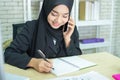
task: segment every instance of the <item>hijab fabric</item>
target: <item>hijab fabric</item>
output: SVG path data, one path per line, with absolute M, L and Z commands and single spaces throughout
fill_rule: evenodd
M 33 41 L 34 47 L 34 51 L 38 50 L 39 49 L 43 51 L 44 52 L 45 52 L 46 44 L 46 38 L 50 35 L 55 38 L 58 42 L 59 46 L 62 46 L 58 48 L 62 48 L 63 47 L 62 44 L 59 44 L 63 41 L 63 37 L 62 33 L 63 35 L 62 31 L 62 27 L 61 27 L 58 29 L 53 29 L 49 24 L 47 20 L 47 17 L 53 8 L 58 5 L 62 4 L 67 6 L 69 10 L 69 14 L 70 13 L 73 5 L 73 0 L 44 0 L 43 3 L 43 5 L 38 19 L 37 22 L 38 26 L 37 24 L 35 31 L 35 36 L 33 37 L 34 41 L 33 39 L 34 43 Z M 62 52 L 65 53 L 65 51 Z

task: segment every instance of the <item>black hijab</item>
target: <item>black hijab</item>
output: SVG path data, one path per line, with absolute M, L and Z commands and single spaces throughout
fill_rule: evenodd
M 70 14 L 73 4 L 73 0 L 44 0 L 43 4 L 39 17 L 37 21 L 38 21 L 38 25 L 36 27 L 35 31 L 35 35 L 33 39 L 35 40 L 33 40 L 34 42 L 33 41 L 34 47 L 34 51 L 38 50 L 39 49 L 43 51 L 44 52 L 45 52 L 46 44 L 46 37 L 50 35 L 49 34 L 53 37 L 57 39 L 55 40 L 57 40 L 59 44 L 63 39 L 62 31 L 61 27 L 62 28 L 61 26 L 59 29 L 53 29 L 49 24 L 47 20 L 47 17 L 51 11 L 54 7 L 60 4 L 66 5 L 68 7 L 69 11 Z M 60 43 L 59 45 L 62 47 Z

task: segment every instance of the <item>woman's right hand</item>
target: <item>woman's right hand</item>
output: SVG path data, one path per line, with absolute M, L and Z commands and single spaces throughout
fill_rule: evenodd
M 50 72 L 53 66 L 52 63 L 52 61 L 48 59 L 49 62 L 46 61 L 42 59 L 32 58 L 28 64 L 28 65 L 26 66 L 31 67 L 38 71 L 39 72 L 46 72 L 46 73 Z

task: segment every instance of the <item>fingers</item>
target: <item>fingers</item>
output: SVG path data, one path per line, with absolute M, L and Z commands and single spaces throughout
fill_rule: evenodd
M 73 28 L 74 28 L 75 24 L 74 20 L 70 17 L 69 21 L 68 22 L 68 27 Z
M 71 37 L 73 33 L 75 27 L 75 23 L 73 19 L 72 20 L 71 16 L 68 22 L 68 27 L 66 32 L 63 32 L 63 35 L 65 42 L 66 47 L 70 47 L 69 46 L 71 39 Z
M 42 60 L 39 65 L 39 71 L 42 72 L 50 72 L 53 66 L 52 67 L 52 62 L 50 60 L 49 62 Z
M 70 18 L 68 22 L 68 27 L 67 32 L 71 34 L 74 30 L 75 24 L 74 20 L 70 17 Z

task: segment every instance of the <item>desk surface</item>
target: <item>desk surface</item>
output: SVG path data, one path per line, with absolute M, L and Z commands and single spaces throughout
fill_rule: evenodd
M 104 52 L 100 53 L 96 53 L 90 54 L 81 55 L 80 57 L 85 59 L 88 60 L 89 60 L 96 63 L 98 65 L 91 67 L 87 68 L 74 72 L 64 75 L 65 76 L 71 76 L 78 75 L 86 73 L 90 71 L 95 71 L 100 73 L 109 78 L 111 79 L 109 80 L 113 80 L 111 76 L 111 75 L 116 73 L 120 73 L 120 58 L 117 57 L 112 55 L 112 54 Z M 50 78 L 55 78 L 56 76 L 51 73 L 40 73 L 36 71 L 33 69 L 29 69 L 25 70 L 17 68 L 13 66 L 6 64 L 5 65 L 5 71 L 8 72 L 15 74 L 16 74 L 28 77 L 31 79 L 29 80 L 42 80 Z

